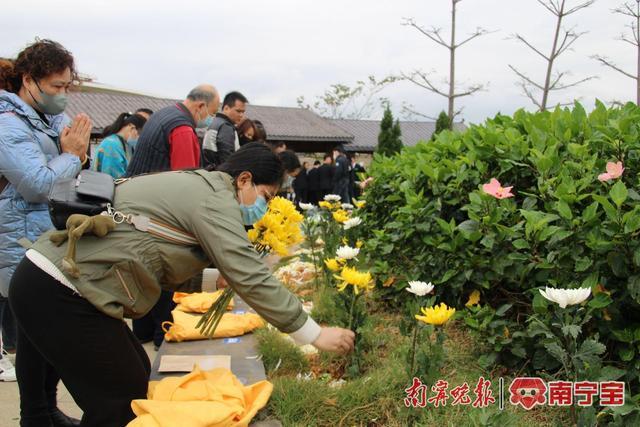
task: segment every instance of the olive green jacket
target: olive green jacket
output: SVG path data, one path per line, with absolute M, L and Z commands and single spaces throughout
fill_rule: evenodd
M 136 229 L 130 224 L 120 224 L 103 239 L 87 234 L 78 241 L 76 261 L 81 273 L 78 279 L 65 275 L 82 296 L 107 315 L 117 318 L 129 317 L 138 318 L 147 313 L 157 301 L 162 287 L 167 290 L 174 290 L 212 263 L 217 266 L 220 272 L 237 294 L 270 323 L 286 333 L 297 331 L 305 324 L 307 317 L 299 300 L 275 279 L 248 239 L 231 177 L 223 172 L 192 171 L 170 172 L 136 177 L 117 186 L 114 203 L 116 209 L 126 214 L 142 214 L 194 235 L 200 246 L 184 246 Z M 67 248 L 66 243 L 59 247 L 50 242 L 48 231 L 31 247 L 52 261 L 62 272 L 62 259 Z

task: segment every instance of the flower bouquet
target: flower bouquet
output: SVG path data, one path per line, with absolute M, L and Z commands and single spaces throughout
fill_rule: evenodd
M 273 253 L 283 256 L 287 256 L 289 247 L 302 241 L 303 239 L 300 228 L 303 217 L 296 209 L 292 202 L 282 197 L 275 197 L 269 203 L 266 214 L 248 231 L 248 238 L 254 245 L 257 252 L 263 257 Z M 208 337 L 212 337 L 234 294 L 234 290 L 227 286 L 222 294 L 211 307 L 202 317 L 196 326 L 202 334 Z

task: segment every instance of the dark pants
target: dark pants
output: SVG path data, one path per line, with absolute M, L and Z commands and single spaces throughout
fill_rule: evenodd
M 83 412 L 82 426 L 122 427 L 135 417 L 130 406 L 131 400 L 146 398 L 150 365 L 147 355 L 124 321 L 110 317 L 99 311 L 90 303 L 45 273 L 24 257 L 13 276 L 10 287 L 9 300 L 18 325 L 18 350 L 16 356 L 16 369 L 21 401 L 21 417 L 29 419 L 34 426 L 41 419 L 44 427 L 51 394 L 43 390 L 55 380 L 54 368 Z
M 12 351 L 16 349 L 16 330 L 15 319 L 8 303 L 8 299 L 0 296 L 0 329 L 2 337 L 3 348 L 8 351 Z M 2 358 L 1 354 L 0 358 Z
M 158 301 L 151 310 L 146 315 L 139 319 L 132 320 L 133 333 L 141 343 L 152 341 L 156 347 L 160 346 L 164 339 L 164 332 L 162 329 L 162 323 L 166 321 L 172 321 L 171 311 L 177 306 L 173 301 L 173 292 L 169 291 L 162 291 Z

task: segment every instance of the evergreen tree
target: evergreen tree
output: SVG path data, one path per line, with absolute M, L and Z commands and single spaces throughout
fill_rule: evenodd
M 395 125 L 394 123 L 392 114 L 390 109 L 387 105 L 380 127 L 380 132 L 378 138 L 378 144 L 377 151 L 382 154 L 387 156 L 391 156 L 401 151 L 402 147 L 401 136 L 401 131 L 399 121 L 396 120 Z
M 436 121 L 435 128 L 435 130 L 431 138 L 431 140 L 435 140 L 436 137 L 441 131 L 451 129 L 452 124 L 450 123 L 450 119 L 445 111 L 441 111 Z

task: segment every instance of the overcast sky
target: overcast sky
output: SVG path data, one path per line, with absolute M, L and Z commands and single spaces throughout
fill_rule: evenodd
M 251 0 L 239 1 L 171 0 L 23 0 L 3 3 L 0 56 L 13 57 L 37 36 L 57 40 L 74 53 L 80 71 L 105 84 L 168 97 L 183 98 L 192 86 L 205 82 L 213 83 L 223 92 L 240 89 L 255 105 L 295 106 L 299 95 L 312 99 L 334 83 L 350 84 L 369 75 L 382 76 L 419 69 L 434 72 L 439 83 L 448 72 L 448 53 L 413 29 L 401 25 L 403 17 L 411 17 L 424 26 L 440 26 L 448 35 L 451 0 L 338 1 L 334 0 Z M 532 105 L 515 84 L 517 79 L 507 64 L 516 65 L 540 81 L 546 69 L 543 60 L 509 37 L 518 31 L 546 53 L 551 47 L 554 17 L 534 0 L 465 0 L 458 4 L 458 33 L 461 39 L 479 26 L 495 31 L 458 49 L 457 78 L 460 83 L 488 83 L 488 89 L 474 96 L 460 99 L 458 105 L 464 107 L 463 116 L 466 121 L 478 122 L 498 112 L 511 113 L 521 107 L 532 109 Z M 628 20 L 611 12 L 622 0 L 597 0 L 594 5 L 569 17 L 565 25 L 588 33 L 577 41 L 574 49 L 558 59 L 558 70 L 571 70 L 573 80 L 597 74 L 599 78 L 552 97 L 552 102 L 566 102 L 579 97 L 590 109 L 596 99 L 629 101 L 635 98 L 635 81 L 599 65 L 590 56 L 597 53 L 607 55 L 631 73 L 635 73 L 635 53 L 632 46 L 616 40 Z M 388 87 L 382 94 L 390 99 L 397 113 L 405 101 L 424 114 L 435 115 L 446 106 L 446 100 L 404 81 Z M 566 0 L 574 6 L 578 0 Z

